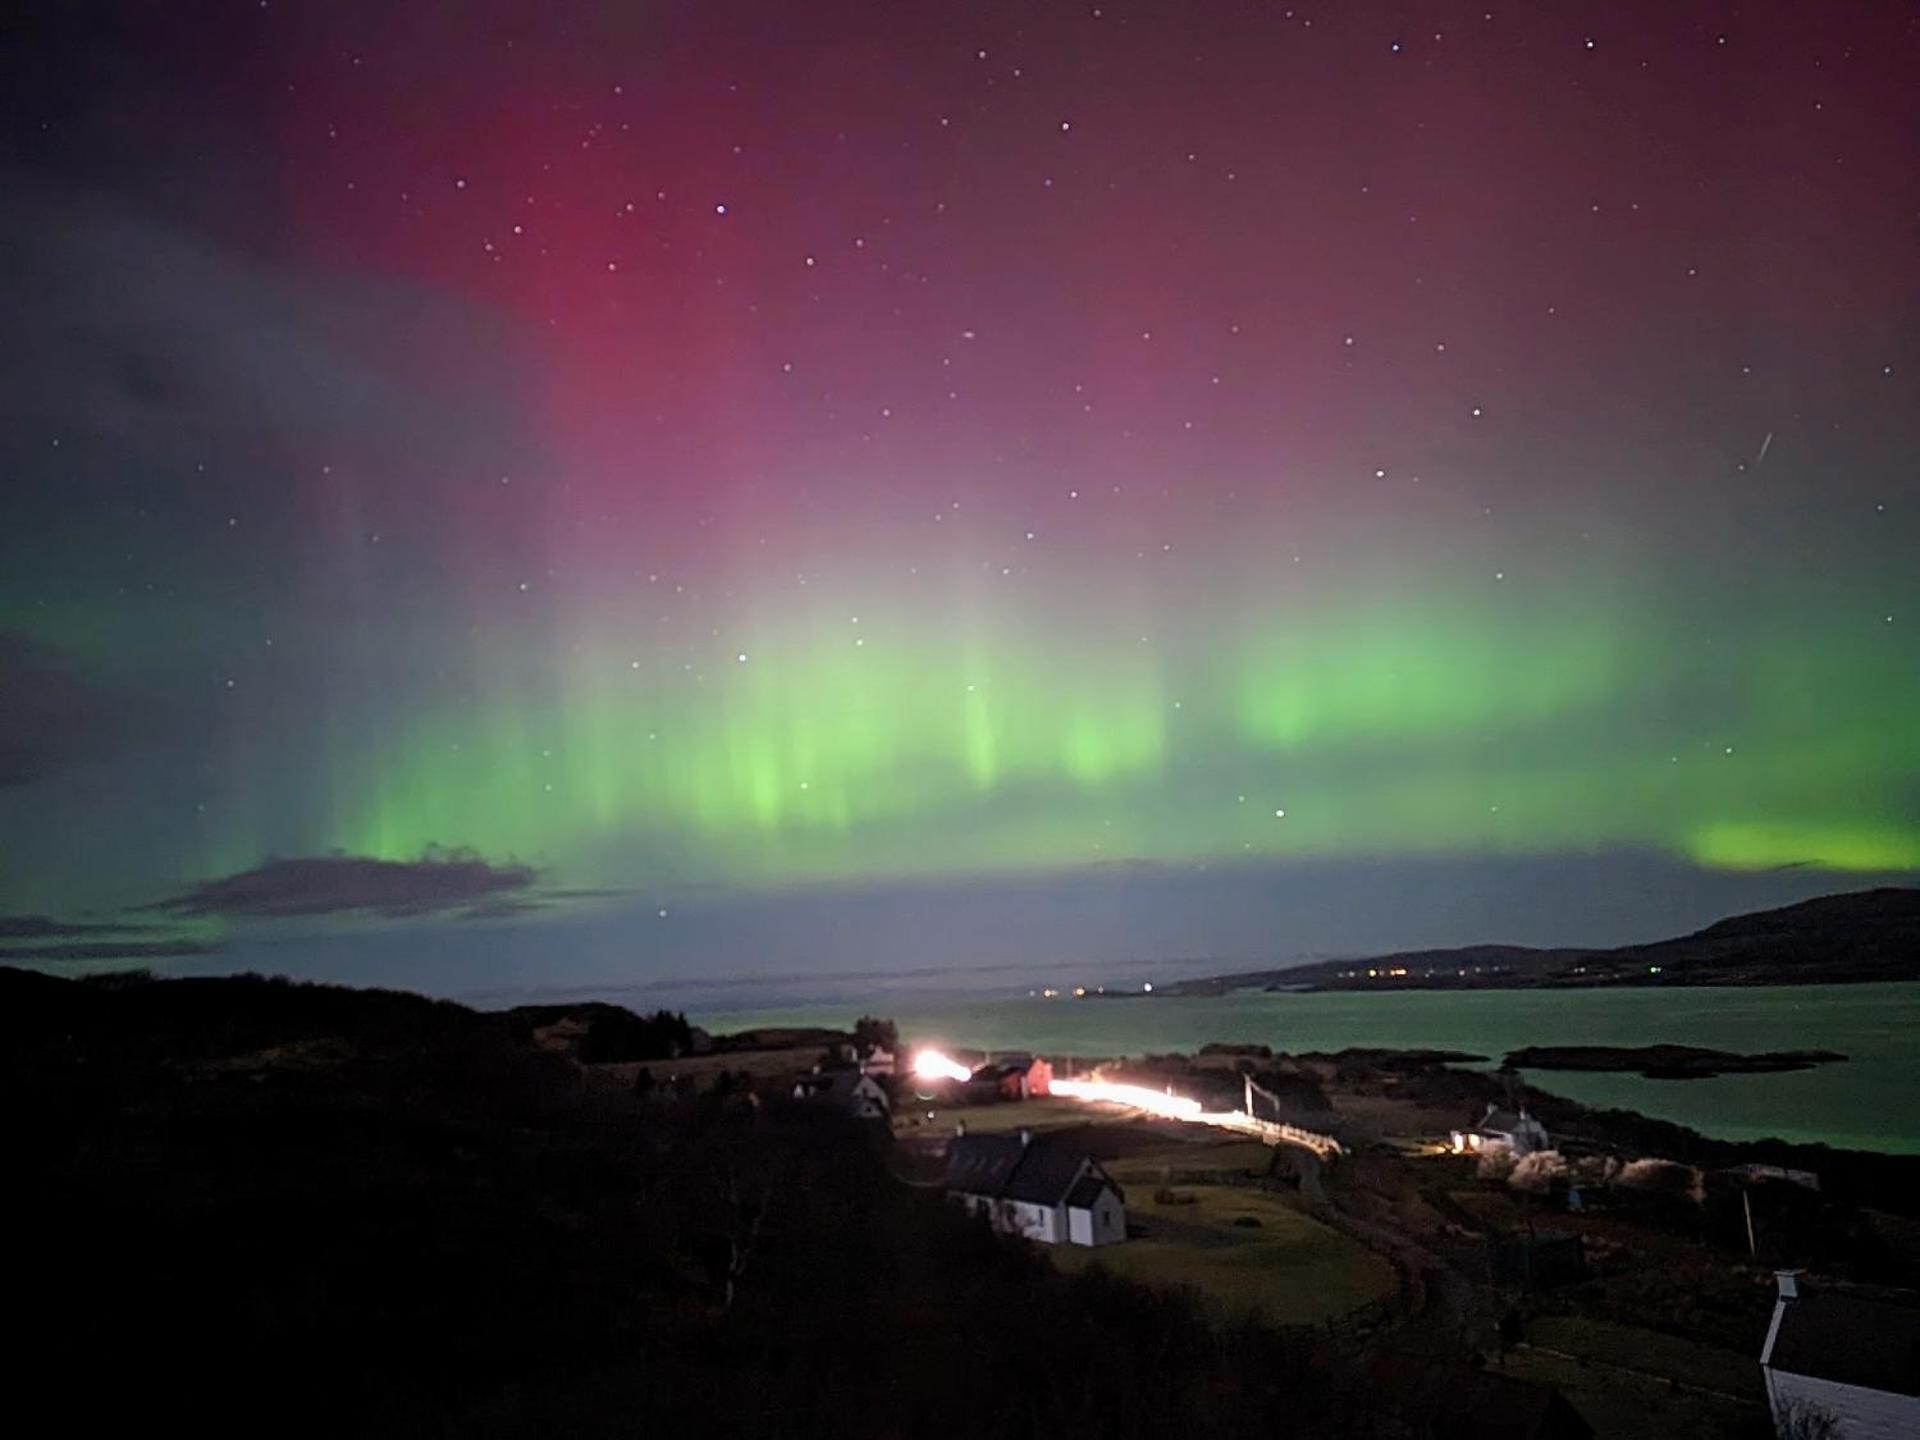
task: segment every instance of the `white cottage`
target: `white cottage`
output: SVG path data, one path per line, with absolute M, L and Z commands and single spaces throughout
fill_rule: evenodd
M 994 1229 L 1048 1244 L 1104 1245 L 1127 1238 L 1123 1191 L 1089 1154 L 1071 1145 L 1036 1137 L 1026 1130 L 1010 1135 L 956 1136 L 947 1150 L 947 1194 L 971 1214 L 987 1216 Z
M 1920 1296 L 1900 1300 L 1808 1285 L 1797 1271 L 1778 1273 L 1778 1298 L 1760 1361 L 1776 1430 L 1789 1440 L 1816 1434 L 1835 1440 L 1907 1440 L 1920 1435 Z
M 1479 1154 L 1507 1151 L 1518 1157 L 1552 1148 L 1551 1138 L 1545 1127 L 1523 1107 L 1514 1112 L 1489 1104 L 1481 1120 L 1471 1128 L 1452 1131 L 1453 1150 L 1458 1153 Z
M 886 1091 L 876 1079 L 855 1069 L 837 1069 L 815 1072 L 801 1077 L 793 1084 L 792 1095 L 797 1100 L 830 1106 L 856 1119 L 882 1121 L 890 1120 L 890 1105 Z

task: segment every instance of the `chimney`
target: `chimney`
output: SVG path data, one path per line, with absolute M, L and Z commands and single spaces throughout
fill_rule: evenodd
M 1799 1270 L 1784 1270 L 1776 1272 L 1779 1299 L 1791 1301 L 1799 1297 L 1799 1280 L 1803 1272 Z
M 1032 1130 L 1023 1127 L 1019 1132 L 1019 1138 L 1023 1149 L 1030 1145 L 1033 1137 Z

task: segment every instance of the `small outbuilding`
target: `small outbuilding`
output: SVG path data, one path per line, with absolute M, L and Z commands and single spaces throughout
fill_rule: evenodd
M 949 1197 L 971 1214 L 985 1216 L 994 1229 L 1049 1244 L 1101 1245 L 1120 1242 L 1127 1237 L 1123 1190 L 1086 1151 L 1065 1142 L 1044 1139 L 1024 1129 L 1016 1134 L 955 1136 L 947 1152 L 946 1187 Z
M 890 1103 L 885 1088 L 872 1076 L 850 1068 L 818 1071 L 798 1077 L 791 1092 L 794 1099 L 835 1108 L 854 1119 L 886 1122 L 890 1120 Z
M 1051 1092 L 1052 1068 L 1046 1059 L 1027 1054 L 996 1057 L 994 1063 L 998 1076 L 1000 1098 L 1016 1101 L 1047 1097 Z
M 1779 1272 L 1776 1304 L 1760 1361 L 1773 1420 L 1780 1435 L 1821 1433 L 1833 1440 L 1889 1440 L 1920 1435 L 1920 1296 L 1891 1297 L 1809 1285 L 1799 1272 Z
M 1818 1172 L 1757 1163 L 1742 1163 L 1717 1172 L 1743 1185 L 1756 1186 L 1772 1183 L 1794 1185 L 1811 1192 L 1819 1192 L 1821 1188 Z
M 1479 1122 L 1472 1127 L 1451 1132 L 1452 1146 L 1456 1153 L 1481 1154 L 1505 1152 L 1521 1156 L 1553 1148 L 1547 1129 L 1523 1107 L 1508 1111 L 1490 1103 Z

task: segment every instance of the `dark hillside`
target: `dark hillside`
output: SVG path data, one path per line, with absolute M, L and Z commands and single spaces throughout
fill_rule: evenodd
M 1779 908 L 1722 919 L 1688 938 L 1698 939 L 1743 938 L 1765 935 L 1794 934 L 1830 935 L 1848 931 L 1862 931 L 1885 926 L 1920 925 L 1920 889 L 1884 887 L 1877 889 L 1818 897 Z
M 1375 990 L 1399 989 L 1577 988 L 1604 985 L 1769 985 L 1882 982 L 1920 979 L 1920 889 L 1883 888 L 1823 897 L 1772 910 L 1730 917 L 1686 936 L 1626 947 L 1545 949 L 1493 944 L 1399 952 L 1182 981 L 1164 987 L 1164 995 L 1217 995 L 1244 988 Z
M 55 1405 L 65 1427 L 91 1432 L 117 1416 L 194 1432 L 572 1436 L 675 1432 L 725 1436 L 1374 1434 L 1373 1420 L 1325 1359 L 1271 1333 L 1214 1331 L 1185 1297 L 1148 1292 L 1097 1273 L 1074 1278 L 964 1222 L 929 1193 L 892 1178 L 887 1149 L 835 1117 L 734 1096 L 644 1099 L 487 1016 L 410 996 L 257 980 L 71 982 L 6 970 L 0 976 L 6 1043 L 0 1078 L 13 1157 L 5 1199 L 12 1311 L 25 1330 L 9 1353 L 19 1409 Z

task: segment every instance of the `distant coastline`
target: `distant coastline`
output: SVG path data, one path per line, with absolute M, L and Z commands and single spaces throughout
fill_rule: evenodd
M 1920 888 L 1884 888 L 1818 898 L 1786 907 L 1727 918 L 1691 935 L 1640 945 L 1605 948 L 1539 948 L 1498 944 L 1414 951 L 1219 975 L 1171 982 L 1141 998 L 1210 996 L 1255 989 L 1278 992 L 1578 988 L 1637 986 L 1756 986 L 1867 983 L 1920 980 Z M 1116 998 L 1141 992 L 1110 990 L 1087 993 L 1087 998 Z

